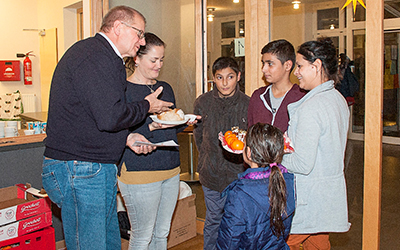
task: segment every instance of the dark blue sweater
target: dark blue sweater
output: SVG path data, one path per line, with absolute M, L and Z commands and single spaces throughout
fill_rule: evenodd
M 144 171 L 167 170 L 172 169 L 180 165 L 179 151 L 179 147 L 160 147 L 149 154 L 137 154 L 128 148 L 125 149 L 119 168 L 119 171 L 124 161 L 128 171 Z M 146 119 L 137 125 L 131 128 L 131 132 L 139 133 L 146 137 L 150 141 L 155 143 L 170 140 L 177 142 L 177 133 L 183 130 L 187 125 L 182 125 L 166 129 L 155 130 L 150 132 L 148 125 L 153 122 L 148 114 Z M 128 82 L 127 91 L 127 102 L 135 102 L 142 99 L 151 93 L 149 87 L 145 85 Z M 159 97 L 159 99 L 170 102 L 175 103 L 175 99 L 173 91 L 171 87 L 168 83 L 162 81 L 158 81 L 150 87 L 154 90 L 163 85 L 163 91 Z
M 120 158 L 125 147 L 128 133 L 128 128 L 133 126 L 145 118 L 149 109 L 149 102 L 142 99 L 138 102 L 127 104 L 125 97 L 126 84 L 126 74 L 123 61 L 115 52 L 111 46 L 101 34 L 78 42 L 68 49 L 57 65 L 53 76 L 50 93 L 47 129 L 46 147 L 44 155 L 57 160 L 75 160 L 105 163 L 117 163 Z

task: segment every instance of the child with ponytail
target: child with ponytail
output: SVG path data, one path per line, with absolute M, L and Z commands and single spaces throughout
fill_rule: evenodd
M 295 207 L 294 178 L 293 174 L 287 172 L 286 168 L 280 164 L 284 153 L 284 140 L 282 132 L 277 128 L 268 124 L 257 123 L 249 128 L 245 140 L 245 146 L 243 152 L 244 161 L 251 167 L 244 172 L 238 175 L 239 178 L 230 184 L 225 190 L 223 195 L 227 195 L 225 210 L 220 226 L 217 243 L 217 249 L 252 249 L 256 250 L 269 249 L 290 249 L 285 241 L 289 233 L 294 212 Z

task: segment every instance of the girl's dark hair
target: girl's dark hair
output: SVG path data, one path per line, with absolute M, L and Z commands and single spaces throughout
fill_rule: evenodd
M 145 35 L 145 42 L 146 42 L 145 46 L 140 46 L 139 50 L 137 51 L 137 55 L 138 57 L 142 57 L 143 55 L 147 54 L 150 49 L 155 46 L 162 46 L 165 48 L 166 46 L 164 42 L 156 35 L 152 33 L 148 32 L 146 32 Z M 125 65 L 129 70 L 134 71 L 135 67 L 135 61 L 133 57 L 129 57 L 125 59 Z
M 233 58 L 229 57 L 220 57 L 214 61 L 212 68 L 212 73 L 214 77 L 216 72 L 216 71 L 225 69 L 226 68 L 230 68 L 238 75 L 240 71 L 237 63 Z
M 262 48 L 261 53 L 262 55 L 268 53 L 275 55 L 279 61 L 283 64 L 287 61 L 292 61 L 292 64 L 291 71 L 294 69 L 296 60 L 296 56 L 294 48 L 292 44 L 286 40 L 284 39 L 280 39 L 278 40 L 272 41 L 270 42 Z
M 338 62 L 336 54 L 336 49 L 331 39 L 329 38 L 323 38 L 318 41 L 309 41 L 302 44 L 299 48 L 297 52 L 302 55 L 304 59 L 313 64 L 317 59 L 321 59 L 323 69 L 325 73 L 329 80 L 333 80 L 336 84 L 339 80 L 338 73 Z
M 284 142 L 283 133 L 277 128 L 269 124 L 257 123 L 250 127 L 246 136 L 246 151 L 249 147 L 251 154 L 251 161 L 256 163 L 260 167 L 268 165 L 272 163 L 280 163 L 283 157 L 284 151 Z M 270 225 L 274 233 L 278 238 L 284 234 L 284 230 L 283 217 L 286 213 L 286 183 L 282 173 L 276 164 L 272 164 L 271 169 L 271 173 L 269 179 L 269 184 L 268 193 L 270 205 L 269 212 L 270 210 Z

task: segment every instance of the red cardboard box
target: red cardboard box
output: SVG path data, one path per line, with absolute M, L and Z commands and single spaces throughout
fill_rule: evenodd
M 21 250 L 37 250 L 41 249 L 46 250 L 55 250 L 55 235 L 53 227 L 47 227 L 47 228 L 28 234 L 12 239 L 0 242 L 0 249 L 4 249 Z
M 49 212 L 43 213 L 26 219 L 20 220 L 16 222 L 1 226 L 0 229 L 0 242 L 6 240 L 18 237 L 18 236 L 25 235 L 32 232 L 45 228 L 52 225 L 52 215 L 51 211 Z
M 0 189 L 0 226 L 8 224 L 16 221 L 47 212 L 51 212 L 51 203 L 49 198 L 35 198 L 32 194 L 25 192 L 31 185 L 18 184 L 18 185 Z

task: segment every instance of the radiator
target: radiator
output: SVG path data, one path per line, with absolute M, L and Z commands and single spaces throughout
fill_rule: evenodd
M 32 112 L 36 112 L 36 95 L 34 94 L 22 94 L 21 96 L 24 113 Z

